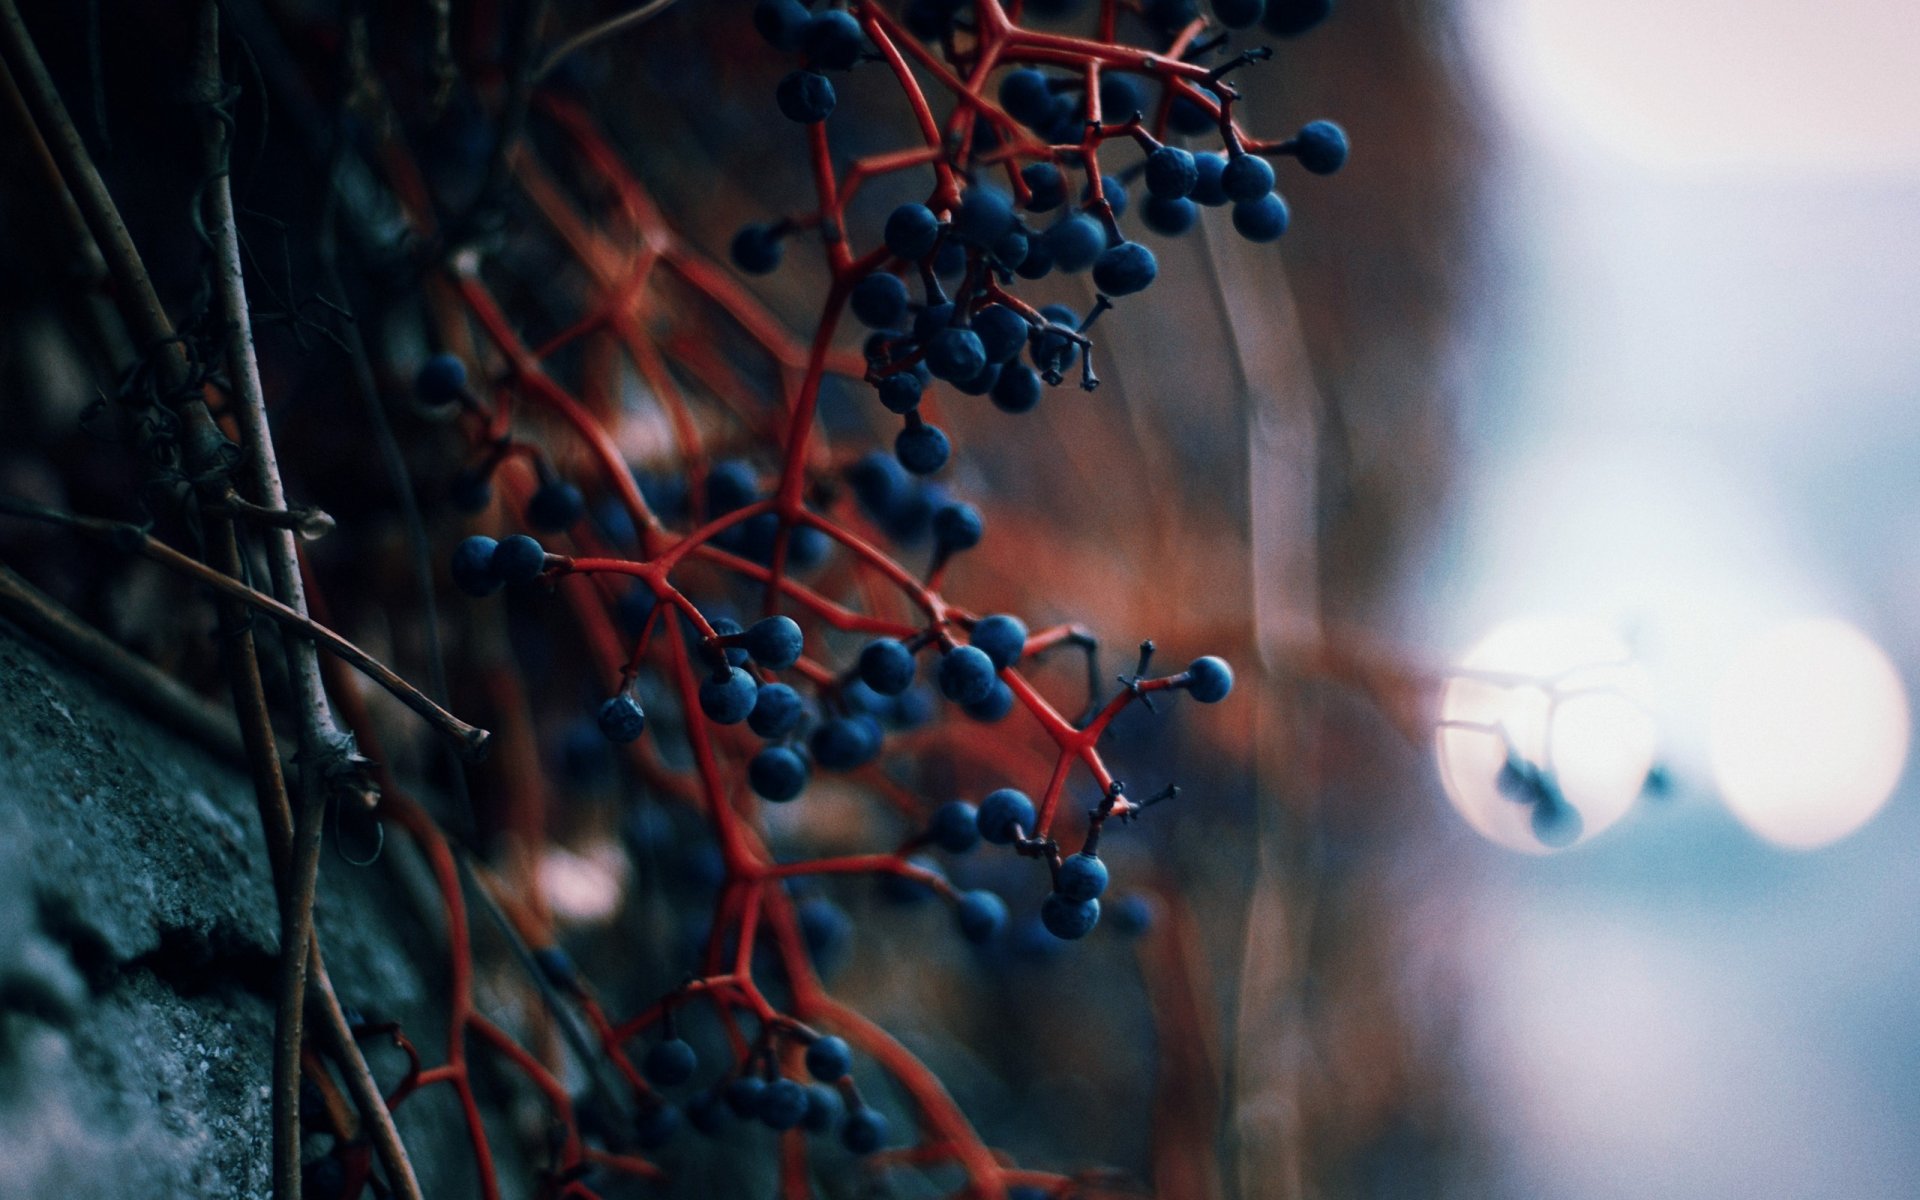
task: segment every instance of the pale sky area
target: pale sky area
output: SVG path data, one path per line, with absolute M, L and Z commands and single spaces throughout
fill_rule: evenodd
M 1490 377 L 1463 412 L 1462 496 L 1420 598 L 1432 642 L 1461 652 L 1508 618 L 1570 612 L 1601 619 L 1630 640 L 1659 684 L 1663 752 L 1679 783 L 1673 799 L 1642 804 L 1611 829 L 1563 855 L 1519 856 L 1480 840 L 1462 822 L 1438 853 L 1477 879 L 1457 976 L 1469 980 L 1467 1062 L 1499 1143 L 1496 1195 L 1543 1200 L 1901 1198 L 1920 1195 L 1920 950 L 1912 918 L 1920 887 L 1920 801 L 1911 764 L 1884 811 L 1824 850 L 1782 850 L 1747 831 L 1718 799 L 1707 752 L 1709 695 L 1743 640 L 1780 619 L 1839 617 L 1884 649 L 1912 697 L 1920 688 L 1920 107 L 1920 9 L 1866 2 L 1467 0 L 1469 44 L 1503 149 L 1490 178 L 1490 234 L 1500 246 Z

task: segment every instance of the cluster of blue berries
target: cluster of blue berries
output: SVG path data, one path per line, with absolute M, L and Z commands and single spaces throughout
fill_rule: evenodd
M 846 1041 L 833 1035 L 817 1035 L 807 1045 L 803 1058 L 810 1081 L 805 1083 L 778 1074 L 770 1054 L 763 1056 L 764 1070 L 756 1073 L 752 1057 L 742 1070 L 686 1102 L 685 1119 L 709 1138 L 723 1134 L 732 1118 L 758 1122 L 778 1132 L 799 1128 L 822 1137 L 836 1133 L 843 1148 L 862 1157 L 878 1150 L 887 1142 L 888 1122 L 882 1113 L 861 1102 L 851 1079 L 852 1053 Z M 651 1086 L 664 1092 L 689 1085 L 699 1069 L 698 1055 L 690 1043 L 674 1034 L 669 1020 L 662 1038 L 651 1046 L 642 1062 L 642 1072 Z M 655 1149 L 669 1141 L 681 1126 L 681 1109 L 658 1098 L 639 1119 L 637 1140 L 643 1148 Z M 845 1098 L 854 1100 L 850 1110 Z

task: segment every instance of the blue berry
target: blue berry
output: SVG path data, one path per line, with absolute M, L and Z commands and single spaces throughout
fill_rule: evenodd
M 869 643 L 861 652 L 858 662 L 859 678 L 876 692 L 885 696 L 896 696 L 906 691 L 913 683 L 915 672 L 915 658 L 900 640 L 882 638 Z
M 776 615 L 758 620 L 746 631 L 743 644 L 748 654 L 761 666 L 771 670 L 785 670 L 793 666 L 800 657 L 804 647 L 804 639 L 800 626 L 789 617 Z
M 841 1144 L 851 1153 L 863 1156 L 877 1151 L 885 1141 L 888 1131 L 887 1121 L 881 1113 L 869 1107 L 861 1107 L 849 1114 L 841 1131 Z
M 955 279 L 966 269 L 967 259 L 965 248 L 957 238 L 944 238 L 934 254 L 934 268 L 936 275 L 942 279 Z
M 1234 205 L 1232 219 L 1236 231 L 1252 242 L 1265 243 L 1277 240 L 1287 229 L 1290 215 L 1284 200 L 1276 193 L 1269 193 L 1254 201 Z
M 1107 906 L 1109 926 L 1117 932 L 1127 936 L 1137 936 L 1146 932 L 1152 925 L 1155 913 L 1152 901 L 1147 896 L 1137 893 L 1132 893 L 1115 899 Z
M 1067 857 L 1062 862 L 1055 881 L 1055 891 L 1073 901 L 1095 900 L 1103 895 L 1108 885 L 1109 873 L 1105 863 L 1096 856 L 1083 851 Z
M 776 100 L 781 113 L 796 123 L 811 124 L 823 121 L 834 111 L 837 100 L 834 86 L 826 76 L 812 70 L 797 70 L 783 78 L 776 89 Z
M 959 646 L 943 654 L 936 672 L 936 682 L 942 694 L 955 703 L 964 705 L 984 699 L 990 692 L 996 676 L 992 662 L 984 652 L 972 646 Z
M 1234 683 L 1231 667 L 1222 659 L 1215 656 L 1206 656 L 1193 661 L 1187 669 L 1188 681 L 1187 688 L 1196 700 L 1205 703 L 1215 703 L 1224 699 L 1230 692 Z
M 1231 157 L 1222 171 L 1220 182 L 1223 191 L 1229 200 L 1237 203 L 1253 201 L 1267 194 L 1274 186 L 1274 173 L 1270 164 L 1263 158 L 1247 153 L 1240 153 Z
M 1032 212 L 1048 212 L 1065 203 L 1067 194 L 1065 177 L 1059 167 L 1051 162 L 1042 161 L 1029 164 L 1022 169 L 1022 178 L 1031 194 L 1026 206 Z
M 605 700 L 598 711 L 597 718 L 600 731 L 610 742 L 629 743 L 639 738 L 645 729 L 645 717 L 641 706 L 630 696 L 623 693 Z
M 890 253 L 903 260 L 918 262 L 933 252 L 939 236 L 939 220 L 933 212 L 923 204 L 910 203 L 897 206 L 889 216 L 884 226 L 883 239 Z
M 1178 147 L 1162 145 L 1149 154 L 1145 163 L 1145 180 L 1148 191 L 1154 198 L 1173 199 L 1185 197 L 1192 191 L 1199 177 L 1192 153 Z
M 572 484 L 562 480 L 551 480 L 538 487 L 529 500 L 527 512 L 529 523 L 539 529 L 552 532 L 563 532 L 572 526 L 584 512 L 584 500 L 579 489 Z
M 842 959 L 853 935 L 853 921 L 839 905 L 823 897 L 814 896 L 803 900 L 797 907 L 797 916 L 803 938 L 817 970 L 826 975 Z
M 1105 229 L 1097 219 L 1086 213 L 1075 213 L 1048 229 L 1043 238 L 1056 266 L 1062 271 L 1076 273 L 1092 265 L 1106 247 L 1107 237 Z
M 1035 828 L 1036 814 L 1033 802 L 1023 793 L 1013 788 L 1002 788 L 988 794 L 979 806 L 977 821 L 980 834 L 989 843 L 1004 845 L 1013 843 L 1021 834 L 1032 835 Z
M 936 426 L 924 422 L 907 426 L 895 439 L 895 452 L 899 462 L 911 472 L 920 475 L 932 474 L 944 466 L 950 454 L 950 444 L 945 434 Z
M 971 505 L 956 500 L 937 509 L 933 517 L 933 529 L 937 544 L 945 551 L 966 551 L 978 545 L 984 534 L 983 521 L 978 511 Z
M 950 853 L 963 853 L 972 849 L 979 841 L 978 816 L 976 808 L 964 801 L 954 800 L 945 804 L 935 812 L 930 822 L 927 836 L 933 844 Z
M 758 685 L 755 705 L 748 718 L 749 727 L 759 736 L 770 739 L 782 737 L 791 732 L 799 723 L 805 713 L 805 705 L 798 693 L 786 683 L 773 682 Z
M 883 406 L 892 412 L 903 415 L 918 408 L 923 395 L 924 383 L 917 370 L 902 370 L 881 378 L 876 385 L 877 393 Z
M 698 696 L 700 708 L 709 719 L 724 725 L 738 724 L 749 716 L 757 697 L 757 685 L 751 676 L 739 667 L 729 665 L 723 674 L 708 677 L 700 684 Z
M 1169 110 L 1168 127 L 1176 132 L 1189 136 L 1205 135 L 1218 129 L 1217 119 L 1198 103 L 1182 95 L 1175 98 Z M 1201 88 L 1203 92 L 1217 102 L 1218 96 L 1209 89 Z
M 998 304 L 991 304 L 973 314 L 971 327 L 980 341 L 989 362 L 1003 364 L 1015 358 L 1026 344 L 1029 327 L 1025 318 L 1011 308 Z
M 1282 37 L 1298 36 L 1320 24 L 1331 12 L 1333 0 L 1268 0 L 1261 25 L 1269 32 Z
M 1215 153 L 1201 153 L 1195 155 L 1196 181 L 1190 197 L 1197 204 L 1212 207 L 1223 206 L 1229 202 L 1223 186 L 1222 178 L 1227 165 L 1226 157 Z
M 857 319 L 871 329 L 892 329 L 905 320 L 909 301 L 907 286 L 899 277 L 885 272 L 876 272 L 865 277 L 856 284 L 850 294 L 850 307 Z
M 831 1086 L 821 1083 L 814 1083 L 807 1086 L 807 1109 L 802 1121 L 802 1127 L 814 1134 L 830 1133 L 844 1111 L 844 1105 L 838 1092 Z
M 990 392 L 996 382 L 1001 368 L 997 364 L 989 363 L 983 367 L 979 373 L 967 380 L 954 382 L 953 387 L 963 395 L 984 395 Z
M 1082 938 L 1094 928 L 1100 917 L 1100 902 L 1096 899 L 1074 900 L 1057 891 L 1048 895 L 1042 905 L 1041 916 L 1045 928 L 1056 937 L 1065 940 L 1075 940 Z
M 812 66 L 841 70 L 849 69 L 857 63 L 864 48 L 865 40 L 859 25 L 853 16 L 843 10 L 829 9 L 813 15 L 802 33 L 800 46 Z
M 767 1086 L 759 1077 L 744 1074 L 729 1081 L 724 1090 L 726 1104 L 738 1117 L 750 1119 L 757 1116 L 761 1097 Z
M 1550 794 L 1535 803 L 1530 818 L 1530 826 L 1535 836 L 1542 844 L 1551 848 L 1564 848 L 1579 840 L 1584 830 L 1584 822 L 1579 812 L 1564 800 Z
M 654 1044 L 648 1051 L 643 1062 L 643 1073 L 649 1082 L 658 1087 L 677 1087 L 691 1079 L 697 1066 L 697 1057 L 692 1045 L 678 1037 L 671 1037 Z
M 742 628 L 738 622 L 730 617 L 709 614 L 709 623 L 716 638 L 725 638 L 742 634 Z M 735 667 L 745 667 L 749 657 L 748 652 L 741 646 L 729 646 L 720 651 L 721 655 L 728 664 Z
M 589 786 L 599 781 L 611 764 L 611 758 L 606 745 L 607 739 L 597 720 L 580 719 L 570 722 L 563 735 L 560 750 L 561 771 L 569 781 Z
M 454 354 L 442 353 L 428 358 L 418 371 L 415 380 L 415 392 L 423 401 L 437 405 L 454 403 L 460 399 L 467 385 L 468 375 L 464 362 Z
M 847 1043 L 839 1037 L 830 1035 L 818 1038 L 806 1049 L 805 1062 L 809 1073 L 817 1080 L 828 1083 L 836 1082 L 851 1071 L 851 1055 Z
M 730 254 L 735 265 L 749 274 L 768 274 L 779 266 L 784 251 L 780 237 L 771 226 L 753 222 L 741 228 L 732 240 Z
M 1104 122 L 1111 124 L 1121 124 L 1129 120 L 1135 113 L 1144 113 L 1147 105 L 1146 94 L 1139 81 L 1131 76 L 1109 72 L 1102 75 L 1099 92 Z
M 1317 120 L 1304 125 L 1294 139 L 1294 154 L 1302 166 L 1312 174 L 1327 175 L 1336 172 L 1344 166 L 1349 156 L 1349 142 L 1344 130 L 1332 121 Z
M 1215 16 L 1222 25 L 1230 29 L 1244 29 L 1249 28 L 1260 21 L 1265 11 L 1265 0 L 1212 0 L 1212 6 Z
M 644 1149 L 653 1150 L 665 1145 L 678 1132 L 681 1122 L 681 1115 L 678 1108 L 670 1104 L 660 1104 L 642 1111 L 636 1119 L 634 1135 L 636 1144 Z
M 513 584 L 529 582 L 540 575 L 545 566 L 546 553 L 538 541 L 524 534 L 515 534 L 501 540 L 495 548 L 491 560 L 492 573 L 506 583 Z
M 985 185 L 974 185 L 965 191 L 952 217 L 953 230 L 962 238 L 976 245 L 990 247 L 1014 227 L 1015 214 L 1011 198 L 1003 190 Z
M 1102 253 L 1093 268 L 1093 280 L 1099 290 L 1111 296 L 1123 296 L 1136 293 L 1151 285 L 1157 276 L 1157 261 L 1150 250 L 1137 242 L 1123 242 Z
M 957 306 L 950 302 L 926 305 L 916 314 L 912 329 L 913 338 L 920 342 L 929 342 L 940 332 L 952 325 Z
M 572 991 L 578 984 L 577 969 L 570 955 L 562 947 L 549 945 L 533 950 L 533 957 L 542 974 L 554 987 Z
M 969 718 L 984 723 L 995 723 L 1007 716 L 1015 705 L 1015 697 L 1013 691 L 1004 681 L 996 679 L 988 694 L 980 700 L 963 705 L 962 709 Z
M 493 565 L 497 544 L 491 537 L 476 535 L 464 539 L 456 548 L 451 561 L 451 575 L 457 587 L 468 595 L 478 598 L 486 597 L 499 590 L 504 582 L 495 572 Z
M 935 715 L 934 704 L 930 693 L 924 688 L 913 688 L 894 698 L 883 718 L 895 729 L 908 729 L 917 728 L 929 722 Z
M 1189 231 L 1198 220 L 1198 208 L 1192 200 L 1186 198 L 1168 199 L 1150 197 L 1143 207 L 1142 220 L 1151 231 L 1166 236 L 1179 236 Z
M 1000 106 L 1015 120 L 1036 129 L 1048 123 L 1053 116 L 1055 96 L 1044 73 L 1031 68 L 1023 68 L 1011 72 L 1002 79 L 999 91 Z
M 810 19 L 810 14 L 800 0 L 758 0 L 753 11 L 753 23 L 760 36 L 776 49 L 788 51 L 798 49 L 803 32 Z
M 1017 664 L 1023 655 L 1028 633 L 1026 625 L 1016 617 L 1006 614 L 995 614 L 979 619 L 970 634 L 970 643 L 985 652 L 997 670 L 1004 670 Z
M 776 745 L 763 748 L 749 762 L 749 783 L 755 794 L 771 802 L 780 803 L 791 801 L 800 795 L 807 785 L 809 773 L 806 763 L 799 753 L 788 747 Z
M 1051 251 L 1046 247 L 1044 235 L 1030 238 L 1027 256 L 1014 270 L 1022 279 L 1037 280 L 1050 274 L 1054 266 L 1054 261 Z
M 1026 230 L 1012 227 L 991 245 L 990 252 L 995 263 L 1004 268 L 1011 269 L 1023 263 L 1029 251 L 1029 239 Z
M 1019 414 L 1031 411 L 1038 404 L 1041 394 L 1041 385 L 1038 375 L 1025 364 L 1009 363 L 1002 368 L 991 393 L 992 402 L 999 410 L 1012 414 Z
M 934 377 L 951 382 L 967 380 L 978 374 L 987 364 L 986 352 L 979 337 L 970 329 L 949 326 L 936 332 L 927 345 L 925 363 Z
M 761 1121 L 770 1128 L 783 1131 L 797 1126 L 805 1115 L 807 1105 L 806 1090 L 796 1081 L 782 1078 L 768 1083 L 758 1097 L 757 1113 Z
M 815 729 L 809 740 L 809 746 L 817 765 L 830 770 L 852 770 L 871 762 L 881 750 L 883 734 L 878 722 L 869 714 L 861 713 L 827 720 Z
M 956 908 L 956 918 L 965 940 L 975 944 L 984 944 L 994 939 L 1006 924 L 1007 911 L 1004 901 L 995 893 L 985 890 L 971 890 L 962 895 Z

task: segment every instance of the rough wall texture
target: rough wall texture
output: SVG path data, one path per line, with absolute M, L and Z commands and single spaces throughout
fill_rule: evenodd
M 252 792 L 245 776 L 151 725 L 89 676 L 32 646 L 12 627 L 0 622 L 0 1197 L 266 1197 L 269 1063 L 277 915 Z M 421 920 L 395 854 L 367 871 L 328 862 L 318 918 L 332 973 L 345 1001 L 367 1014 L 403 1021 L 425 1048 L 442 1046 L 444 1022 L 427 1002 L 439 963 L 434 922 Z M 473 1194 L 457 1120 L 446 1096 L 428 1092 L 399 1113 L 429 1195 Z M 376 1073 L 390 1086 L 403 1064 L 369 1042 Z

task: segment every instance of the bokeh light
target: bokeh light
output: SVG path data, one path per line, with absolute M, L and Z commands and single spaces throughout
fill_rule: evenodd
M 1436 748 L 1443 785 L 1452 804 L 1474 829 L 1498 845 L 1540 855 L 1576 844 L 1602 832 L 1624 815 L 1642 788 L 1656 751 L 1656 725 L 1648 706 L 1648 681 L 1623 639 L 1603 625 L 1576 617 L 1516 620 L 1492 630 L 1462 661 L 1444 691 Z
M 1905 764 L 1909 737 L 1909 705 L 1898 675 L 1884 653 L 1860 631 L 1837 619 L 1795 620 L 1770 629 L 1741 648 L 1715 688 L 1711 717 L 1711 758 L 1714 777 L 1730 810 L 1757 835 L 1782 846 L 1805 849 L 1831 844 L 1858 830 L 1887 802 Z

